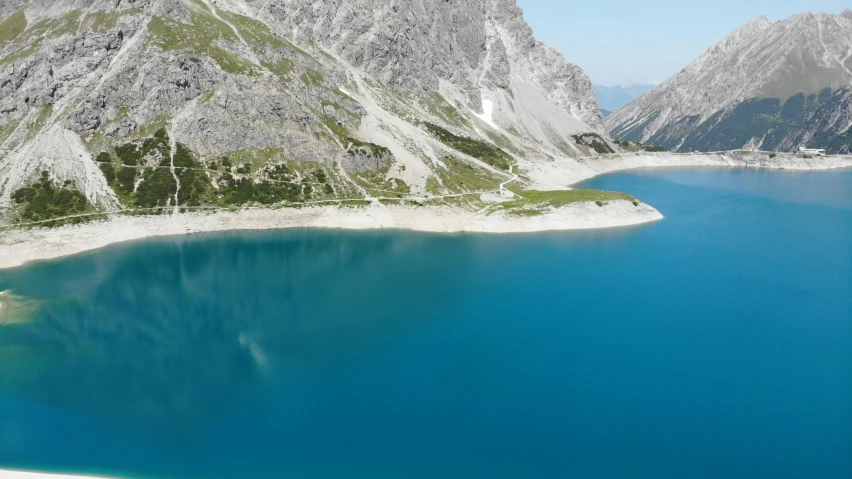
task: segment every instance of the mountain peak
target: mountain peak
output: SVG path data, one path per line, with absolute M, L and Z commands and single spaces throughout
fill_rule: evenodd
M 607 118 L 607 124 L 616 139 L 655 143 L 675 150 L 739 148 L 751 141 L 766 147 L 786 149 L 821 134 L 818 140 L 834 151 L 848 151 L 849 145 L 838 139 L 837 132 L 845 132 L 848 125 L 844 104 L 852 99 L 852 74 L 846 60 L 852 45 L 852 24 L 838 15 L 805 12 L 775 23 L 762 16 L 737 29 L 682 71 L 652 91 Z M 736 121 L 754 126 L 748 132 Z M 845 10 L 843 18 L 852 18 L 852 10 Z M 719 125 L 716 136 L 708 133 Z M 775 122 L 767 122 L 765 118 L 775 118 Z M 786 107 L 787 99 L 795 99 Z M 786 130 L 776 126 L 783 123 Z
M 761 15 L 747 25 L 748 26 L 752 26 L 764 28 L 771 26 L 773 23 L 769 18 L 764 15 Z
M 852 10 L 848 9 L 845 9 L 841 14 L 841 16 L 846 18 L 848 19 L 852 19 Z

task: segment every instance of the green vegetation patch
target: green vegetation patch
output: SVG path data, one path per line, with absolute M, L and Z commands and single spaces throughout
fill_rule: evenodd
M 159 154 L 161 158 L 167 158 L 171 156 L 171 147 L 169 138 L 165 128 L 161 127 L 154 133 L 153 137 L 144 139 L 140 152 L 141 158 L 147 157 L 152 154 Z
M 325 82 L 325 78 L 323 74 L 317 70 L 311 69 L 307 69 L 300 77 L 303 83 L 308 86 L 315 86 L 320 87 L 324 86 Z
M 346 137 L 344 140 L 348 147 L 348 151 L 352 154 L 359 152 L 368 156 L 379 158 L 388 158 L 392 156 L 392 152 L 388 148 L 372 143 L 366 142 L 350 137 Z
M 124 16 L 143 12 L 139 9 L 129 9 L 121 11 L 99 11 L 86 14 L 81 23 L 82 27 L 99 33 L 103 33 L 116 28 L 119 19 Z
M 153 17 L 148 25 L 150 33 L 149 42 L 165 51 L 180 50 L 196 55 L 209 57 L 213 60 L 227 73 L 248 75 L 253 74 L 254 68 L 252 64 L 242 59 L 238 56 L 216 45 L 221 40 L 234 42 L 239 40 L 231 29 L 225 24 L 216 20 L 214 16 L 194 13 L 192 26 L 161 17 Z
M 174 154 L 173 162 L 180 185 L 178 196 L 179 204 L 182 206 L 197 207 L 209 201 L 212 186 L 202 166 L 187 147 L 177 142 Z
M 116 171 L 114 166 L 110 163 L 99 163 L 99 167 L 103 174 L 108 184 L 112 185 L 116 181 L 117 177 Z
M 200 97 L 198 103 L 199 105 L 203 105 L 209 102 L 215 95 L 215 90 L 208 90 L 203 93 Z
M 76 33 L 79 29 L 81 25 L 82 13 L 78 10 L 73 10 L 60 17 L 42 19 L 31 25 L 27 25 L 25 31 L 16 38 L 16 41 L 27 43 L 39 43 L 44 39 L 52 39 Z
M 378 171 L 367 171 L 353 176 L 354 180 L 368 191 L 372 195 L 379 197 L 392 197 L 403 198 L 411 193 L 410 186 L 402 180 L 397 178 L 387 178 L 388 168 Z
M 135 196 L 137 206 L 144 208 L 161 208 L 166 207 L 173 203 L 174 198 L 177 191 L 177 184 L 173 175 L 169 168 L 161 167 L 163 168 L 151 168 L 146 170 L 141 181 L 136 190 Z
M 27 27 L 27 21 L 24 8 L 21 8 L 5 19 L 0 24 L 0 45 L 4 45 L 11 43 L 23 33 Z
M 285 49 L 291 50 L 298 53 L 306 58 L 313 59 L 311 55 L 288 41 L 278 36 L 265 24 L 249 17 L 225 11 L 219 10 L 218 13 L 220 17 L 227 21 L 237 29 L 245 41 L 251 45 L 255 51 L 264 52 L 268 49 L 278 50 Z
M 17 121 L 10 121 L 5 124 L 0 125 L 0 145 L 9 138 L 18 126 L 19 122 Z
M 136 166 L 139 164 L 142 157 L 142 152 L 136 144 L 132 143 L 130 143 L 117 147 L 115 151 L 117 156 L 123 165 L 128 166 Z
M 424 123 L 427 130 L 443 143 L 448 146 L 458 151 L 480 160 L 488 164 L 493 167 L 506 171 L 510 170 L 511 164 L 514 163 L 514 158 L 498 147 L 482 141 L 456 135 L 450 132 L 445 129 L 431 123 Z
M 702 122 L 698 116 L 687 117 L 661 130 L 649 139 L 651 143 L 682 151 L 726 151 L 740 149 L 754 138 L 762 138 L 761 149 L 774 150 L 798 146 L 807 146 L 813 148 L 824 148 L 830 153 L 846 153 L 852 150 L 852 131 L 846 129 L 846 122 L 836 122 L 836 112 L 846 109 L 847 97 L 852 90 L 845 88 L 837 90 L 825 89 L 819 93 L 809 94 L 799 93 L 782 102 L 780 98 L 755 98 L 742 102 L 731 109 L 720 111 Z M 621 139 L 635 139 L 635 135 L 612 132 Z M 806 137 L 812 138 L 806 145 L 799 145 L 795 143 Z M 811 137 L 813 130 L 818 133 Z
M 576 144 L 590 148 L 599 154 L 611 154 L 615 152 L 606 142 L 601 136 L 595 133 L 586 133 L 579 135 L 573 135 L 572 137 Z
M 243 149 L 231 152 L 222 158 L 220 163 L 229 171 L 234 167 L 245 166 L 250 170 L 255 170 L 268 164 L 285 160 L 284 149 L 275 147 L 266 149 L 252 148 Z
M 43 19 L 31 25 L 26 24 L 26 19 L 21 20 L 22 13 L 17 12 L 0 24 L 0 36 L 8 38 L 8 42 L 0 42 L 1 46 L 13 42 L 25 45 L 0 60 L 0 65 L 9 64 L 30 56 L 38 51 L 45 40 L 57 38 L 77 32 L 81 24 L 81 13 L 77 9 L 60 17 Z M 24 31 L 20 31 L 23 24 Z M 8 34 L 5 27 L 9 27 Z
M 53 114 L 53 104 L 46 104 L 41 106 L 35 125 L 33 129 L 37 131 L 41 129 L 47 122 Z
M 427 190 L 433 194 L 438 195 L 444 194 L 442 189 L 450 193 L 483 192 L 497 189 L 504 179 L 484 168 L 472 165 L 467 162 L 448 155 L 442 161 L 446 168 L 438 167 L 434 170 L 437 178 L 430 178 L 427 182 Z
M 261 61 L 262 66 L 274 74 L 283 82 L 287 83 L 292 80 L 291 76 L 295 69 L 295 64 L 290 60 L 285 58 L 274 62 L 266 61 Z
M 614 140 L 615 144 L 620 147 L 631 152 L 667 152 L 670 150 L 668 148 L 661 146 L 643 144 L 639 142 L 630 141 Z
M 68 224 L 76 224 L 91 220 L 93 216 L 66 218 L 75 215 L 80 215 L 92 212 L 94 209 L 83 194 L 69 187 L 72 182 L 68 181 L 62 186 L 54 185 L 50 179 L 48 172 L 43 171 L 38 182 L 30 186 L 19 189 L 12 193 L 12 200 L 18 205 L 25 207 L 17 219 L 18 223 L 41 222 L 43 226 L 52 227 Z
M 445 123 L 463 128 L 469 126 L 468 120 L 438 92 L 430 92 L 420 98 L 420 103 L 428 112 L 444 121 Z
M 558 208 L 577 203 L 595 202 L 599 207 L 610 201 L 629 201 L 638 207 L 639 201 L 635 198 L 624 193 L 595 190 L 570 190 L 544 191 L 525 190 L 517 192 L 520 198 L 499 205 L 500 209 L 504 210 L 513 215 L 526 216 L 542 214 L 553 208 Z
M 32 43 L 27 44 L 27 46 L 19 49 L 0 59 L 0 65 L 7 65 L 28 57 L 38 52 L 42 42 L 42 40 L 37 40 Z
M 133 167 L 122 166 L 116 170 L 110 165 L 104 164 L 101 169 L 107 179 L 112 179 L 111 185 L 116 192 L 124 199 L 128 196 L 134 193 L 137 178 L 139 170 Z
M 160 130 L 165 128 L 169 123 L 170 119 L 168 115 L 161 115 L 144 124 L 139 126 L 137 132 L 138 138 L 143 138 L 150 137 Z
M 218 203 L 222 205 L 233 205 L 240 206 L 252 203 L 264 205 L 271 205 L 283 202 L 297 202 L 302 200 L 302 186 L 295 183 L 274 182 L 266 180 L 256 181 L 250 178 L 234 178 L 230 173 L 225 173 L 220 180 L 220 187 L 218 193 Z

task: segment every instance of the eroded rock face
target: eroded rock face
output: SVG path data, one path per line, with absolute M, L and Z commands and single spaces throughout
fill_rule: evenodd
M 773 23 L 765 17 L 760 17 L 732 33 L 679 73 L 655 89 L 607 118 L 607 126 L 617 138 L 653 143 L 684 150 L 731 149 L 747 146 L 785 150 L 816 141 L 826 147 L 836 142 L 834 151 L 843 151 L 844 140 L 838 139 L 848 127 L 850 97 L 849 88 L 852 82 L 852 15 L 848 10 L 840 15 L 801 13 L 781 22 Z M 778 125 L 763 124 L 760 115 L 776 117 Z M 804 107 L 791 111 L 799 96 L 804 96 Z M 754 130 L 744 137 L 731 133 L 745 129 Z M 792 98 L 787 113 L 781 112 Z
M 603 124 L 589 79 L 578 66 L 567 62 L 558 51 L 537 41 L 515 0 L 473 0 L 454 2 L 439 0 L 363 0 L 355 1 L 333 0 L 292 0 L 256 1 L 252 2 L 300 41 L 320 44 L 384 83 L 410 90 L 437 91 L 444 80 L 468 92 L 484 86 L 497 89 L 510 89 L 512 75 L 543 89 L 552 102 L 573 114 L 593 128 L 598 128 Z
M 590 81 L 579 67 L 566 61 L 559 52 L 537 41 L 514 0 L 74 0 L 10 0 L 0 5 L 4 33 L 0 38 L 0 161 L 46 135 L 76 134 L 92 154 L 144 136 L 161 127 L 204 159 L 249 150 L 275 150 L 277 157 L 363 172 L 375 163 L 346 154 L 347 137 L 375 142 L 395 153 L 389 159 L 406 163 L 395 170 L 424 186 L 442 155 L 448 154 L 418 125 L 425 121 L 440 124 L 463 136 L 498 142 L 533 161 L 584 155 L 586 150 L 571 139 L 574 134 L 594 132 L 607 136 Z M 102 187 L 105 182 L 82 176 L 99 174 L 97 169 L 80 168 L 74 179 L 89 189 Z M 14 171 L 15 184 L 0 182 L 0 198 L 37 171 Z M 108 191 L 93 191 L 90 197 L 115 199 Z M 4 171 L 12 172 L 16 165 L 6 162 Z

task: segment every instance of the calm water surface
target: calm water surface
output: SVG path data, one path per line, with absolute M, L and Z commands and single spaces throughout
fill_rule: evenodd
M 0 273 L 0 287 L 37 306 L 26 322 L 0 326 L 0 467 L 164 479 L 602 478 L 849 479 L 852 472 L 852 172 L 800 173 L 708 169 L 644 171 L 604 176 L 583 186 L 626 191 L 661 209 L 667 219 L 651 225 L 607 231 L 506 236 L 421 234 L 406 232 L 292 231 L 178 237 L 132 243 Z

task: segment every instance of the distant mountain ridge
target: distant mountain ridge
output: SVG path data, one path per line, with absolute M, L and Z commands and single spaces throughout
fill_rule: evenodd
M 602 111 L 605 114 L 615 112 L 654 88 L 656 85 L 644 84 L 634 84 L 625 86 L 610 86 L 593 85 L 594 90 Z
M 852 9 L 839 14 L 803 13 L 775 23 L 762 16 L 736 30 L 683 70 L 650 92 L 608 117 L 606 123 L 614 138 L 658 145 L 680 151 L 711 151 L 756 147 L 767 150 L 789 151 L 799 146 L 821 147 L 835 153 L 849 153 L 852 137 Z

